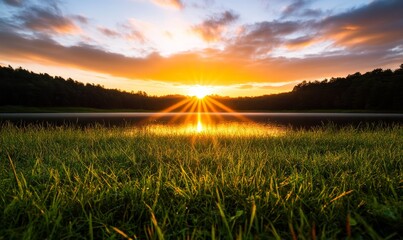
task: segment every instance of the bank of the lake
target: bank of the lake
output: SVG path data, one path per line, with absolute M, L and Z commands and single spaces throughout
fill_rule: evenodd
M 205 239 L 257 238 L 290 239 L 342 239 L 350 236 L 359 239 L 402 238 L 403 208 L 403 127 L 398 125 L 374 128 L 336 128 L 332 125 L 309 130 L 288 130 L 280 134 L 252 135 L 196 133 L 190 134 L 160 134 L 149 129 L 106 128 L 98 127 L 81 128 L 73 127 L 36 127 L 18 128 L 6 123 L 0 129 L 0 188 L 0 239 L 38 239 L 91 238 L 173 239 L 182 238 Z
M 0 106 L 0 113 L 103 113 L 112 112 L 110 113 L 119 112 L 150 112 L 149 110 L 137 109 L 102 109 L 98 108 L 78 107 L 37 107 L 19 106 L 7 105 L 5 106 Z
M 136 112 L 154 112 L 150 110 L 138 109 L 103 109 L 99 108 L 77 107 L 35 107 L 21 106 L 9 105 L 0 106 L 0 113 L 109 113 L 107 112 L 113 113 Z M 351 109 L 318 109 L 296 110 L 289 110 L 285 109 L 283 110 L 269 111 L 255 110 L 252 109 L 248 110 L 238 111 L 244 113 L 252 112 L 267 113 L 273 112 L 292 113 L 399 113 L 403 113 L 402 111 L 378 110 Z
M 332 124 L 339 127 L 347 126 L 351 125 L 357 127 L 367 126 L 403 124 L 403 114 L 391 113 L 340 113 L 278 112 L 265 113 L 265 112 L 175 112 L 100 112 L 91 113 L 89 112 L 82 113 L 78 112 L 64 113 L 52 113 L 0 113 L 0 124 L 2 124 L 10 122 L 19 126 L 27 126 L 33 124 L 47 126 L 59 126 L 70 125 L 84 127 L 99 125 L 106 127 L 140 127 L 151 124 L 178 125 L 191 125 L 197 124 L 201 126 L 212 126 L 221 125 L 229 123 L 258 123 L 264 125 L 291 127 L 296 129 L 301 128 L 307 129 L 328 124 Z

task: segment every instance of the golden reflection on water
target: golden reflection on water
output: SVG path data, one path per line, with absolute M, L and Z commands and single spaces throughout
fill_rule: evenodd
M 130 134 L 141 133 L 160 135 L 191 135 L 192 137 L 203 136 L 213 136 L 220 135 L 229 137 L 272 136 L 277 136 L 284 135 L 286 131 L 285 127 L 272 124 L 259 124 L 255 123 L 246 117 L 213 98 L 208 96 L 202 98 L 187 98 L 169 107 L 149 118 L 150 122 L 140 127 L 135 127 Z M 166 122 L 160 121 L 167 118 L 170 119 Z M 230 119 L 236 121 L 228 121 Z
M 203 127 L 202 122 L 201 114 L 202 113 L 198 112 L 197 125 L 197 129 L 195 130 L 199 133 L 203 131 Z
M 265 137 L 272 136 L 270 137 L 283 136 L 286 132 L 286 128 L 281 126 L 266 124 L 261 124 L 250 122 L 238 122 L 206 123 L 202 122 L 201 118 L 198 118 L 196 122 L 177 124 L 151 123 L 131 131 L 132 134 L 138 132 L 160 136 L 212 136 L 235 137 Z

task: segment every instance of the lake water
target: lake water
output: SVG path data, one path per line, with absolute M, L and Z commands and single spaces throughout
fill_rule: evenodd
M 208 126 L 227 125 L 231 123 L 255 124 L 277 126 L 289 126 L 298 128 L 318 126 L 329 123 L 332 123 L 338 126 L 351 125 L 356 126 L 377 123 L 390 124 L 394 123 L 403 124 L 403 114 L 377 113 L 260 113 L 256 112 L 240 113 L 219 112 L 211 113 L 154 113 L 150 112 L 144 113 L 127 113 L 123 112 L 121 113 L 0 113 L 0 123 L 9 122 L 19 125 L 23 125 L 35 123 L 49 123 L 53 125 L 71 124 L 83 126 L 91 124 L 100 124 L 106 126 L 130 126 L 165 125 L 173 126 L 182 125 L 192 126 L 196 128 L 205 128 Z

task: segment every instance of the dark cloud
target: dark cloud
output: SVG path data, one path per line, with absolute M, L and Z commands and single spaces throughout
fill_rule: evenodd
M 318 23 L 316 27 L 321 29 L 321 36 L 332 39 L 337 45 L 359 50 L 370 50 L 374 48 L 380 48 L 384 51 L 390 48 L 392 48 L 403 43 L 403 19 L 402 15 L 403 11 L 403 1 L 399 0 L 377 0 L 363 7 L 350 10 L 350 11 L 329 17 Z
M 13 21 L 7 20 L 9 19 L 4 19 L 0 17 L 0 31 L 11 32 L 12 32 L 17 29 L 18 29 L 19 26 Z
M 247 27 L 247 34 L 249 38 L 256 38 L 262 40 L 264 40 L 273 36 L 282 36 L 286 35 L 291 34 L 297 31 L 301 25 L 297 22 L 290 21 L 282 22 L 275 21 L 271 22 L 262 22 L 251 25 Z
M 262 22 L 244 26 L 241 33 L 228 48 L 227 51 L 234 52 L 241 56 L 246 57 L 251 57 L 265 55 L 269 54 L 273 49 L 283 44 L 285 36 L 292 34 L 298 31 L 304 26 L 301 23 L 289 21 L 285 22 L 280 22 L 275 21 L 271 22 Z
M 322 10 L 316 9 L 305 9 L 301 11 L 300 16 L 303 17 L 312 18 L 316 18 L 320 17 L 324 15 L 324 12 L 320 11 Z
M 72 18 L 66 17 L 61 13 L 61 11 L 54 7 L 42 8 L 34 6 L 29 8 L 25 10 L 19 14 L 19 19 L 22 23 L 24 27 L 33 31 L 49 34 L 69 34 L 76 33 L 80 32 L 80 28 L 75 24 Z
M 192 27 L 193 31 L 197 33 L 206 41 L 215 41 L 220 40 L 225 29 L 228 25 L 236 21 L 239 17 L 240 16 L 236 14 L 231 11 L 225 11 L 204 21 L 200 24 Z
M 21 7 L 23 3 L 23 0 L 3 0 L 3 2 L 11 6 L 17 7 Z
M 317 18 L 324 16 L 324 12 L 320 11 L 322 10 L 309 8 L 311 4 L 312 0 L 293 0 L 293 2 L 286 7 L 285 8 L 282 12 L 282 19 L 291 18 L 300 18 L 298 19 L 305 18 L 312 18 L 319 19 Z
M 310 0 L 295 0 L 285 8 L 282 13 L 284 15 L 289 15 L 297 13 L 307 6 L 310 2 Z
M 314 20 L 262 22 L 244 26 L 241 34 L 229 44 L 227 50 L 231 52 L 237 52 L 240 56 L 255 57 L 263 57 L 268 55 L 273 49 L 284 46 L 291 50 L 297 50 L 302 49 L 313 44 L 327 41 L 334 42 L 335 47 L 342 47 L 351 52 L 353 51 L 359 53 L 363 51 L 370 52 L 368 51 L 384 53 L 395 47 L 403 45 L 403 19 L 401 15 L 403 12 L 403 1 L 397 0 L 378 0 L 359 8 L 355 8 L 343 13 L 330 16 L 323 19 Z M 296 0 L 285 10 L 287 13 L 314 14 L 314 10 L 311 11 L 303 8 L 310 2 L 306 1 Z M 325 55 L 330 53 L 323 52 Z

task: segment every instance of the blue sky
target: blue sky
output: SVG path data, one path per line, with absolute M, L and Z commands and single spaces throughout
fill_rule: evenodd
M 193 84 L 209 85 L 214 93 L 233 96 L 248 96 L 290 91 L 294 85 L 304 80 L 313 80 L 341 76 L 358 71 L 364 72 L 376 68 L 397 68 L 403 61 L 403 1 L 399 0 L 337 0 L 333 1 L 319 0 L 158 0 L 100 0 L 96 1 L 62 0 L 0 0 L 0 64 L 26 68 L 33 71 L 44 72 L 51 74 L 129 91 L 145 91 L 152 95 L 185 94 Z

